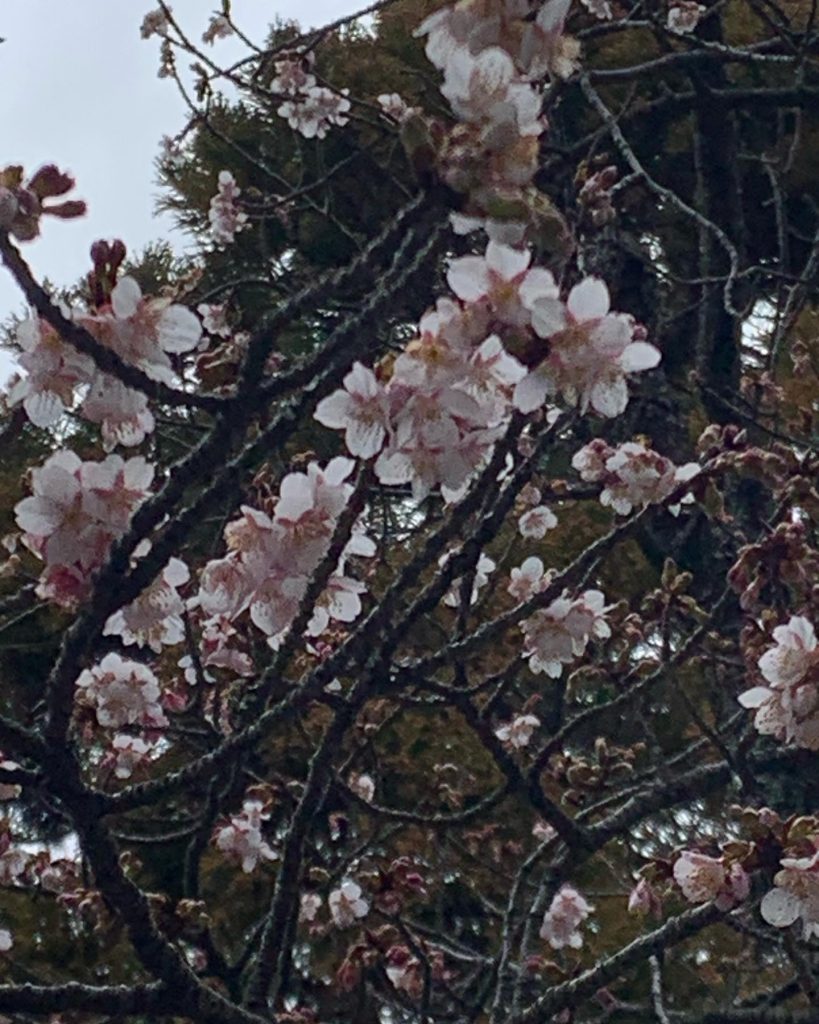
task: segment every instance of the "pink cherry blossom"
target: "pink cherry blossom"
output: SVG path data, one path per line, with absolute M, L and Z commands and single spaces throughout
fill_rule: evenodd
M 540 725 L 540 720 L 532 714 L 517 715 L 508 723 L 503 724 L 495 730 L 495 735 L 503 742 L 516 749 L 520 749 L 528 745 L 534 732 Z
M 679 467 L 658 453 L 637 442 L 627 442 L 613 449 L 598 438 L 575 453 L 572 463 L 584 480 L 603 482 L 605 486 L 600 495 L 601 505 L 612 507 L 615 512 L 622 515 L 629 514 L 634 506 L 642 506 L 663 501 L 684 482 L 691 479 L 701 471 L 698 463 L 690 463 Z
M 354 924 L 356 920 L 365 917 L 369 911 L 369 903 L 363 898 L 360 886 L 352 880 L 344 880 L 340 887 L 331 892 L 328 899 L 328 904 L 333 921 L 338 928 L 347 928 Z
M 141 38 L 147 39 L 154 35 L 159 35 L 163 36 L 168 32 L 170 25 L 167 15 L 160 7 L 146 14 L 143 19 L 141 26 Z
M 278 107 L 277 113 L 288 121 L 289 126 L 308 139 L 315 138 L 324 139 L 332 126 L 343 126 L 349 121 L 347 114 L 351 108 L 346 89 L 338 93 L 329 88 L 312 84 L 306 87 L 299 98 L 288 99 Z
M 741 706 L 756 710 L 754 721 L 757 731 L 764 735 L 772 735 L 778 740 L 811 750 L 819 750 L 819 652 L 813 625 L 804 616 L 793 616 L 786 625 L 777 627 L 774 631 L 775 646 L 766 651 L 759 660 L 759 668 L 768 685 L 751 687 L 738 697 Z
M 308 90 L 316 85 L 316 78 L 307 70 L 314 64 L 314 55 L 310 53 L 306 55 L 292 58 L 286 57 L 276 61 L 274 64 L 275 76 L 270 83 L 271 93 L 295 96 Z
M 147 728 L 161 728 L 168 724 L 161 706 L 159 682 L 154 674 L 146 665 L 133 661 L 129 661 L 112 652 L 105 656 L 99 664 L 83 671 L 77 680 L 77 700 L 94 709 L 98 723 L 105 728 L 119 729 L 125 726 L 140 725 Z
M 702 17 L 706 12 L 706 7 L 691 0 L 676 0 L 669 8 L 667 19 L 667 26 L 669 30 L 681 33 L 688 33 L 693 32 Z
M 575 888 L 565 884 L 554 897 L 548 910 L 545 915 L 540 931 L 540 937 L 546 940 L 553 949 L 567 948 L 578 949 L 582 947 L 583 940 L 579 927 L 595 908 L 586 901 Z
M 605 638 L 610 635 L 610 628 L 605 620 L 604 595 L 599 591 L 589 590 L 576 600 L 564 596 L 554 601 L 545 609 L 540 609 L 522 623 L 524 635 L 524 658 L 528 659 L 530 670 L 535 673 L 544 672 L 552 678 L 558 678 L 562 673 L 564 664 L 569 664 L 583 654 L 591 637 Z
M 590 406 L 602 416 L 613 417 L 623 412 L 628 402 L 626 375 L 655 367 L 661 358 L 658 350 L 646 342 L 633 340 L 634 324 L 630 316 L 609 312 L 610 301 L 607 287 L 600 279 L 587 277 L 572 289 L 565 304 L 557 297 L 539 297 L 531 302 L 532 325 L 536 333 L 549 342 L 549 353 L 542 363 L 528 373 L 515 389 L 515 406 L 523 412 L 530 412 L 542 406 L 549 395 L 561 394 L 568 402 L 579 405 L 583 411 Z
M 241 813 L 230 818 L 229 822 L 215 830 L 213 840 L 216 848 L 232 861 L 240 865 L 244 873 L 251 873 L 261 861 L 272 861 L 278 859 L 278 855 L 263 838 L 261 831 L 261 824 L 268 816 L 260 802 L 249 800 L 244 803 Z
M 247 225 L 248 215 L 236 205 L 241 192 L 232 173 L 226 169 L 219 172 L 217 192 L 210 200 L 209 215 L 212 236 L 217 244 L 224 245 L 233 242 L 236 234 Z
M 205 32 L 202 37 L 203 42 L 213 45 L 217 39 L 226 38 L 233 34 L 233 29 L 227 17 L 223 15 L 214 15 L 211 19 Z
M 512 568 L 510 575 L 510 581 L 507 590 L 520 603 L 528 600 L 548 583 L 548 577 L 544 575 L 544 566 L 542 560 L 535 556 L 531 556 L 522 563 L 520 567 Z
M 723 857 L 715 858 L 693 851 L 682 851 L 673 868 L 674 878 L 686 899 L 692 903 L 702 903 L 714 900 L 720 909 L 729 909 L 746 898 L 750 889 L 749 876 L 737 862 L 727 866 Z
M 148 495 L 154 469 L 141 457 L 124 461 L 118 456 L 109 456 L 101 463 L 83 462 L 71 451 L 61 449 L 31 473 L 32 495 L 15 505 L 16 522 L 23 532 L 23 542 L 47 565 L 38 592 L 60 604 L 71 605 L 82 594 L 92 571 L 102 564 L 113 541 L 127 530 L 133 512 Z
M 367 774 L 352 773 L 348 778 L 347 783 L 351 790 L 364 801 L 370 802 L 374 799 L 375 793 L 375 783 L 371 776 Z
M 124 644 L 147 646 L 159 654 L 163 647 L 181 643 L 185 637 L 183 619 L 184 603 L 178 592 L 178 588 L 187 584 L 190 575 L 186 564 L 177 558 L 172 558 L 158 579 L 141 593 L 131 604 L 110 616 L 105 625 L 104 634 L 120 636 Z
M 775 888 L 768 892 L 761 901 L 760 910 L 765 921 L 777 928 L 786 928 L 801 917 L 805 939 L 819 938 L 819 836 L 813 836 L 815 851 L 812 855 L 800 858 L 788 857 L 781 859 L 781 869 L 774 877 Z
M 531 539 L 542 539 L 549 530 L 555 528 L 558 523 L 557 518 L 546 505 L 539 505 L 525 512 L 518 520 L 518 528 L 521 536 Z
M 659 918 L 662 910 L 662 903 L 660 897 L 655 889 L 645 878 L 640 878 L 630 893 L 627 908 L 629 913 L 642 915 L 651 914 Z
M 386 392 L 371 370 L 357 362 L 343 380 L 344 390 L 338 390 L 318 403 L 314 416 L 316 420 L 329 428 L 345 430 L 345 443 L 351 455 L 367 459 L 379 453 L 385 440 L 388 424 L 388 402 Z
M 150 762 L 152 755 L 156 749 L 156 745 L 145 741 L 139 737 L 120 733 L 113 738 L 110 748 L 103 759 L 103 766 L 109 768 L 118 779 L 129 779 L 137 769 Z
M 207 333 L 224 338 L 230 337 L 231 329 L 227 321 L 227 306 L 223 304 L 216 304 L 200 303 L 197 307 L 197 312 L 202 318 L 202 326 Z
M 8 400 L 11 406 L 21 402 L 30 421 L 37 427 L 52 427 L 65 411 L 73 407 L 76 389 L 90 380 L 94 373 L 94 366 L 90 359 L 63 342 L 52 327 L 34 316 L 22 322 L 16 329 L 16 340 L 21 350 L 16 360 L 27 374 L 12 383 L 8 393 Z
M 300 904 L 299 920 L 302 922 L 312 923 L 315 919 L 320 908 L 323 902 L 321 896 L 315 893 L 305 893 L 301 895 Z

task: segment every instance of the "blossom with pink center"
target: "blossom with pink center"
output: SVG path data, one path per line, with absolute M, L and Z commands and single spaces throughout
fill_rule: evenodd
M 521 412 L 530 412 L 542 406 L 549 395 L 562 394 L 566 401 L 579 405 L 583 411 L 590 406 L 601 415 L 612 417 L 623 412 L 628 402 L 627 375 L 655 367 L 660 359 L 660 351 L 646 342 L 633 340 L 634 324 L 630 316 L 609 312 L 610 302 L 607 286 L 599 278 L 587 277 L 572 289 L 565 304 L 558 297 L 539 297 L 530 303 L 532 325 L 536 333 L 549 342 L 549 352 L 546 358 L 516 386 L 514 404 Z
M 544 566 L 542 560 L 535 556 L 531 556 L 522 563 L 520 567 L 512 568 L 510 575 L 510 581 L 507 590 L 518 602 L 523 602 L 528 600 L 542 589 L 548 582 L 548 577 L 544 576 Z
M 392 93 L 390 94 L 381 94 L 375 98 L 383 112 L 397 121 L 402 122 L 413 110 L 398 93 Z
M 96 370 L 90 359 L 63 342 L 51 326 L 33 316 L 17 326 L 16 339 L 21 351 L 16 360 L 27 373 L 24 377 L 16 379 L 9 388 L 8 399 L 10 406 L 21 402 L 30 421 L 37 427 L 51 427 L 65 412 L 73 406 L 76 388 L 88 382 Z
M 263 838 L 260 825 L 268 816 L 260 802 L 248 800 L 244 804 L 241 813 L 230 818 L 229 822 L 215 830 L 213 840 L 216 848 L 232 861 L 240 865 L 244 873 L 251 873 L 261 861 L 272 861 L 278 859 L 278 855 Z
M 726 865 L 724 858 L 715 858 L 693 851 L 682 851 L 674 865 L 673 875 L 685 898 L 692 903 L 702 903 L 714 900 L 720 909 L 727 910 L 747 898 L 750 888 L 749 878 L 744 869 L 736 862 Z
M 125 447 L 133 447 L 140 444 L 154 430 L 155 420 L 148 406 L 148 400 L 142 392 L 126 387 L 117 379 L 98 372 L 94 377 L 80 410 L 82 416 L 90 422 L 100 424 L 104 450 L 109 451 L 118 445 Z
M 105 656 L 99 664 L 82 672 L 77 680 L 77 700 L 94 709 L 98 723 L 105 728 L 119 729 L 125 726 L 141 726 L 154 729 L 166 726 L 167 722 L 160 702 L 161 694 L 158 679 L 148 667 L 138 662 L 126 660 L 112 652 Z
M 539 505 L 525 512 L 518 520 L 518 528 L 521 536 L 531 539 L 542 539 L 549 530 L 555 528 L 558 523 L 557 518 L 546 505 Z
M 347 96 L 348 90 L 343 90 L 339 93 L 329 88 L 312 84 L 306 87 L 298 98 L 288 99 L 277 108 L 278 115 L 286 119 L 291 128 L 306 138 L 324 139 L 332 126 L 344 126 L 349 119 L 347 115 L 352 106 Z
M 688 463 L 679 467 L 658 453 L 638 443 L 628 442 L 612 449 L 598 438 L 575 453 L 572 462 L 573 467 L 578 470 L 584 480 L 603 482 L 605 486 L 600 495 L 601 504 L 612 507 L 615 512 L 622 515 L 629 514 L 633 507 L 662 502 L 683 483 L 695 477 L 700 471 L 698 463 Z
M 23 532 L 23 541 L 47 566 L 38 592 L 60 603 L 68 605 L 81 595 L 92 571 L 103 563 L 112 542 L 127 530 L 133 512 L 148 495 L 154 468 L 140 457 L 124 461 L 118 456 L 109 456 L 101 463 L 83 462 L 70 450 L 60 450 L 31 473 L 33 495 L 15 505 L 16 522 Z
M 569 948 L 578 949 L 583 946 L 583 939 L 579 927 L 595 908 L 586 901 L 576 889 L 569 885 L 564 885 L 554 897 L 548 910 L 545 915 L 540 931 L 540 937 L 546 940 L 553 949 Z
M 541 300 L 558 300 L 559 291 L 552 275 L 547 269 L 530 268 L 531 254 L 528 249 L 516 249 L 491 240 L 483 256 L 467 255 L 451 261 L 447 274 L 447 282 L 458 298 L 467 303 L 484 303 L 489 307 L 494 317 L 505 324 L 520 327 L 528 327 L 532 321 L 532 308 Z
M 171 646 L 182 642 L 185 637 L 183 618 L 184 603 L 177 589 L 185 585 L 190 577 L 187 565 L 179 559 L 172 558 L 157 580 L 147 588 L 129 605 L 110 616 L 105 625 L 103 634 L 120 636 L 125 645 L 137 644 L 141 646 L 148 646 L 157 653 L 161 653 L 163 646 Z
M 819 938 L 819 835 L 812 838 L 815 851 L 812 855 L 800 858 L 788 857 L 780 859 L 781 870 L 774 876 L 775 888 L 766 894 L 761 901 L 760 910 L 764 920 L 776 928 L 786 928 L 801 917 L 805 939 Z
M 315 76 L 310 73 L 309 69 L 314 63 L 314 55 L 311 53 L 295 58 L 286 57 L 274 62 L 275 77 L 271 80 L 270 87 L 272 93 L 292 96 L 297 95 L 316 85 Z
M 706 12 L 706 7 L 699 3 L 688 0 L 676 0 L 669 8 L 666 25 L 669 30 L 681 33 L 690 33 L 694 31 L 702 17 Z
M 513 140 L 519 136 L 538 136 L 544 131 L 545 123 L 541 116 L 542 94 L 519 73 L 510 54 L 500 46 L 488 46 L 475 55 L 466 47 L 460 46 L 452 49 L 444 68 L 444 81 L 440 90 L 460 120 L 501 130 L 508 139 Z
M 143 297 L 139 284 L 134 278 L 127 276 L 120 279 L 112 291 L 110 307 L 94 314 L 78 314 L 74 318 L 101 343 L 111 348 L 125 361 L 141 369 L 151 378 L 173 384 L 176 378 L 169 356 L 186 353 L 194 349 L 200 341 L 202 330 L 198 319 L 190 310 L 165 298 Z
M 156 748 L 155 744 L 147 742 L 139 737 L 126 734 L 117 734 L 113 739 L 110 747 L 103 758 L 102 766 L 113 771 L 116 778 L 124 780 L 130 778 L 136 770 L 149 763 Z
M 227 306 L 223 304 L 216 304 L 200 303 L 197 307 L 197 312 L 202 318 L 202 327 L 209 334 L 225 338 L 231 336 L 231 329 L 227 321 Z
M 494 731 L 498 739 L 516 749 L 520 749 L 528 745 L 534 732 L 541 724 L 539 719 L 531 714 L 522 714 L 514 717 L 511 721 L 500 726 Z
M 248 215 L 238 207 L 238 200 L 241 192 L 232 173 L 227 170 L 221 170 L 218 176 L 217 191 L 210 201 L 209 218 L 212 236 L 217 243 L 223 245 L 233 243 L 236 234 L 247 225 Z
M 320 401 L 313 417 L 328 428 L 345 430 L 345 443 L 351 455 L 366 459 L 378 454 L 383 446 L 389 421 L 387 393 L 371 370 L 356 362 L 343 381 L 344 390 L 339 390 Z
M 605 596 L 597 590 L 590 590 L 574 600 L 564 596 L 553 601 L 547 608 L 538 610 L 523 622 L 524 642 L 523 656 L 528 660 L 530 670 L 535 673 L 544 672 L 552 678 L 559 678 L 562 673 L 564 664 L 569 664 L 584 653 L 590 637 L 607 638 L 610 634 L 610 628 L 605 619 Z
M 328 898 L 328 904 L 333 921 L 338 928 L 347 928 L 369 913 L 369 904 L 363 897 L 361 888 L 356 882 L 349 880 L 344 880 L 340 887 L 332 891 Z
M 759 660 L 759 668 L 768 685 L 754 687 L 743 692 L 738 698 L 741 706 L 756 710 L 754 722 L 757 731 L 764 735 L 772 735 L 778 740 L 811 750 L 819 750 L 819 652 L 813 625 L 804 616 L 792 616 L 787 624 L 774 629 L 775 646 L 766 651 Z

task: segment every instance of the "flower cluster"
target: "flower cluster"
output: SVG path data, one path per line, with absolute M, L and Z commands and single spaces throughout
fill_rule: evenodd
M 209 216 L 212 238 L 220 245 L 232 243 L 236 234 L 247 224 L 248 218 L 247 214 L 238 207 L 237 202 L 241 192 L 232 173 L 227 170 L 219 171 L 217 193 L 210 199 Z
M 819 651 L 814 627 L 804 616 L 792 616 L 787 624 L 779 626 L 772 632 L 776 644 L 761 656 L 758 663 L 759 669 L 767 685 L 753 687 L 738 696 L 742 706 L 756 710 L 754 724 L 759 733 L 772 736 L 781 741 L 812 750 L 819 750 Z
M 228 18 L 224 15 L 214 15 L 211 19 L 206 30 L 201 38 L 206 44 L 213 45 L 217 39 L 226 38 L 233 34 L 233 28 Z
M 146 666 L 138 662 L 126 660 L 113 652 L 105 656 L 99 664 L 83 671 L 77 680 L 76 700 L 80 705 L 89 706 L 94 710 L 98 724 L 104 728 L 120 729 L 126 726 L 139 726 L 150 729 L 160 729 L 168 724 L 160 702 L 161 694 L 159 683 L 153 672 Z
M 101 462 L 83 462 L 70 450 L 60 450 L 32 473 L 32 495 L 15 506 L 16 521 L 23 533 L 23 542 L 46 564 L 37 590 L 40 596 L 65 606 L 73 606 L 87 594 L 92 573 L 102 565 L 114 540 L 124 534 L 128 527 L 132 513 L 148 495 L 153 476 L 153 467 L 140 457 L 124 460 L 112 454 Z
M 354 467 L 352 461 L 337 457 L 322 470 L 316 462 L 309 465 L 306 473 L 294 472 L 283 478 L 278 499 L 271 514 L 243 505 L 241 517 L 228 525 L 224 533 L 229 551 L 224 558 L 209 562 L 203 570 L 198 600 L 204 614 L 209 618 L 221 616 L 232 622 L 247 610 L 253 623 L 268 636 L 271 646 L 276 646 L 296 614 L 313 572 L 326 554 L 338 517 L 347 503 L 353 487 L 345 482 Z M 331 619 L 351 623 L 361 611 L 360 595 L 364 592 L 364 584 L 343 574 L 345 555 L 371 556 L 375 548 L 365 536 L 355 531 L 313 614 L 307 631 L 315 637 L 326 629 Z
M 537 171 L 538 141 L 547 124 L 541 113 L 544 93 L 538 82 L 548 75 L 567 77 L 576 69 L 577 43 L 564 35 L 564 24 L 570 0 L 551 0 L 540 6 L 535 18 L 529 18 L 529 5 L 495 0 L 478 4 L 472 0 L 461 0 L 428 16 L 415 32 L 426 37 L 426 56 L 443 74 L 442 92 L 461 123 L 447 131 L 436 147 L 440 172 L 450 186 L 468 195 L 467 212 L 480 218 L 489 217 L 488 230 L 493 231 L 493 210 L 506 206 L 506 222 L 511 205 L 525 218 L 525 191 Z
M 560 949 L 568 946 L 573 949 L 580 949 L 584 943 L 579 927 L 595 908 L 587 902 L 581 894 L 570 885 L 564 885 L 554 897 L 544 917 L 540 931 L 540 937 L 547 941 L 553 949 Z
M 600 497 L 601 504 L 611 508 L 620 515 L 628 515 L 634 507 L 662 502 L 682 484 L 696 476 L 700 471 L 699 463 L 689 463 L 678 467 L 667 458 L 637 442 L 628 442 L 613 448 L 601 439 L 595 439 L 575 453 L 571 463 L 583 480 L 604 484 Z M 694 500 L 689 494 L 681 501 Z M 679 512 L 679 504 L 670 511 Z
M 308 70 L 313 65 L 313 55 L 309 54 L 305 57 L 280 59 L 275 65 L 276 76 L 271 83 L 271 91 L 287 97 L 276 110 L 279 115 L 287 120 L 290 127 L 305 137 L 324 139 L 332 125 L 341 127 L 347 123 L 351 104 L 347 98 L 348 90 L 336 91 L 317 84 L 315 76 Z
M 240 865 L 244 873 L 251 873 L 262 860 L 272 861 L 277 859 L 278 855 L 262 837 L 261 828 L 262 824 L 269 816 L 261 802 L 254 800 L 245 800 L 240 814 L 231 817 L 228 823 L 217 827 L 213 836 L 213 841 L 218 850 L 231 860 Z
M 100 425 L 104 447 L 109 451 L 116 445 L 133 446 L 141 443 L 154 428 L 154 419 L 143 393 L 129 388 L 117 379 L 97 369 L 89 358 L 78 353 L 61 339 L 49 325 L 35 317 L 23 322 L 18 329 L 17 340 L 22 351 L 18 361 L 28 375 L 13 382 L 8 397 L 12 404 L 22 403 L 30 420 L 39 427 L 53 426 L 66 410 L 72 409 L 79 393 L 84 396 L 77 412 L 87 420 Z M 191 351 L 201 339 L 201 327 L 197 318 L 190 310 L 167 299 L 143 297 L 138 283 L 132 277 L 123 277 L 111 290 L 110 302 L 93 312 L 75 312 L 72 317 L 99 342 L 153 379 L 170 384 L 177 381 L 171 357 Z
M 692 903 L 702 903 L 714 900 L 719 909 L 728 910 L 748 896 L 750 889 L 749 877 L 743 867 L 737 862 L 727 863 L 725 857 L 714 858 L 698 852 L 686 850 L 682 852 L 674 864 L 673 875 L 686 900 Z
M 564 664 L 569 664 L 583 654 L 591 637 L 607 638 L 611 631 L 605 619 L 605 597 L 599 590 L 587 590 L 580 597 L 572 599 L 564 595 L 550 603 L 546 608 L 539 609 L 521 623 L 524 636 L 524 658 L 528 659 L 530 671 L 537 673 L 544 672 L 552 678 L 558 678 L 562 673 Z M 519 602 L 527 601 L 545 589 L 550 581 L 550 575 L 545 573 L 541 559 L 533 556 L 526 559 L 520 566 L 511 570 L 508 592 Z
M 811 840 L 814 850 L 810 855 L 803 857 L 786 857 L 781 859 L 780 865 L 781 869 L 774 877 L 775 887 L 763 897 L 760 907 L 762 917 L 774 927 L 783 928 L 789 926 L 801 917 L 805 939 L 819 938 L 819 835 L 814 835 Z

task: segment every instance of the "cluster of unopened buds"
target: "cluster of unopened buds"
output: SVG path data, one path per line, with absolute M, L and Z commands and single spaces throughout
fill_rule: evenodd
M 75 184 L 73 177 L 61 171 L 54 165 L 46 165 L 38 170 L 27 181 L 22 166 L 12 165 L 0 170 L 0 232 L 8 232 L 20 241 L 30 241 L 40 234 L 40 219 L 44 214 L 70 220 L 86 213 L 86 203 L 80 200 L 64 200 L 54 203 L 47 202 L 63 196 L 74 188 Z

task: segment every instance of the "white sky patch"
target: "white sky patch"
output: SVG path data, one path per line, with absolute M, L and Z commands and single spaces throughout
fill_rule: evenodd
M 73 284 L 90 269 L 89 246 L 95 239 L 121 237 L 132 254 L 150 242 L 166 238 L 181 250 L 185 239 L 173 230 L 171 218 L 153 213 L 157 193 L 154 164 L 162 135 L 173 135 L 185 124 L 185 106 L 172 80 L 158 80 L 159 39 L 141 40 L 139 31 L 143 16 L 156 5 L 147 0 L 1 0 L 0 19 L 0 119 L 3 129 L 2 165 L 19 162 L 29 172 L 46 163 L 54 163 L 76 176 L 78 186 L 70 196 L 87 200 L 89 215 L 74 221 L 43 220 L 43 236 L 24 246 L 24 254 L 39 278 L 61 285 Z M 300 20 L 304 28 L 319 26 L 367 6 L 365 0 L 272 0 L 233 0 L 233 18 L 245 34 L 260 44 L 275 18 Z M 199 43 L 212 14 L 220 7 L 218 0 L 172 0 L 174 14 L 191 39 Z M 4 268 L 0 268 L 0 322 L 26 309 L 18 289 Z M 242 44 L 227 38 L 206 49 L 218 63 L 227 63 L 245 54 Z M 8 354 L 0 350 L 0 387 L 14 367 Z M 191 63 L 183 56 L 180 67 Z

